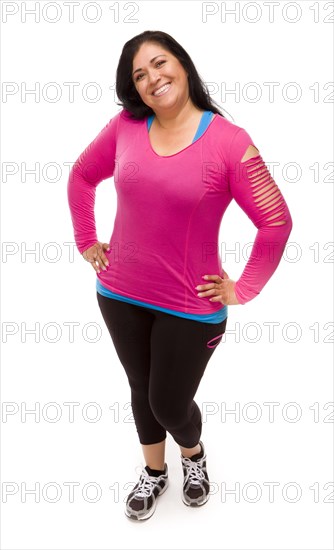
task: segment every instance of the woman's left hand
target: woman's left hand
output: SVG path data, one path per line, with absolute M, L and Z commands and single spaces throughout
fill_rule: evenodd
M 224 305 L 235 305 L 239 304 L 238 300 L 236 296 L 234 288 L 235 286 L 235 281 L 231 280 L 226 272 L 223 270 L 224 275 L 224 279 L 218 275 L 208 275 L 204 278 L 213 282 L 195 287 L 199 292 L 199 297 L 211 297 L 208 299 L 212 302 L 220 302 Z

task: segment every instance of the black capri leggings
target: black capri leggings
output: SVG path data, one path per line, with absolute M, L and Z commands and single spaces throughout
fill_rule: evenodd
M 157 443 L 166 439 L 166 429 L 178 444 L 186 448 L 195 447 L 199 442 L 202 430 L 202 419 L 200 410 L 193 398 L 196 392 L 208 362 L 217 346 L 221 341 L 226 328 L 227 319 L 217 324 L 205 323 L 180 317 L 157 310 L 106 297 L 97 292 L 97 299 L 102 315 L 112 339 L 119 359 L 126 372 L 131 390 L 131 402 L 133 415 L 140 442 L 145 445 Z

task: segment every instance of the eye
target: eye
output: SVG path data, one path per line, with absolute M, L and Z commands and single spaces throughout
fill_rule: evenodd
M 136 83 L 140 78 L 142 75 L 143 77 L 143 73 L 140 73 L 135 79 Z M 166 60 L 161 60 L 157 62 L 156 65 L 156 66 L 162 63 L 162 64 L 166 62 Z

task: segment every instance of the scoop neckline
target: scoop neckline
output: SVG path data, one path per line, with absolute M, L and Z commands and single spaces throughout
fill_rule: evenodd
M 171 158 L 180 154 L 187 150 L 192 146 L 196 144 L 203 138 L 217 118 L 219 114 L 215 113 L 214 112 L 214 116 L 205 130 L 201 135 L 201 136 L 191 143 L 186 147 L 175 153 L 170 155 L 159 155 L 153 148 L 150 141 L 149 136 L 149 131 L 147 127 L 147 121 L 150 115 L 146 116 L 144 120 L 144 126 L 146 138 L 149 148 L 153 154 L 159 158 Z M 204 113 L 206 111 L 203 111 L 203 115 Z

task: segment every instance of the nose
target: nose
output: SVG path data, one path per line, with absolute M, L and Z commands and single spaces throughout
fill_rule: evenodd
M 161 78 L 160 74 L 158 69 L 152 69 L 148 71 L 148 76 L 149 86 L 151 89 L 155 89 L 154 88 Z

